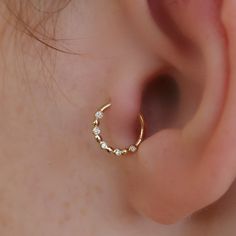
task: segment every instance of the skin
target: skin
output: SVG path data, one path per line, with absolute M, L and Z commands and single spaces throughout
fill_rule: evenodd
M 236 5 L 234 0 L 210 1 L 201 0 L 168 2 L 139 0 L 122 0 L 118 1 L 102 0 L 88 0 L 84 1 L 73 1 L 61 12 L 58 19 L 56 36 L 67 40 L 55 42 L 48 41 L 58 48 L 68 48 L 79 55 L 58 52 L 47 48 L 39 42 L 16 30 L 10 23 L 6 25 L 6 10 L 1 0 L 0 76 L 0 235 L 12 236 L 73 235 L 91 236 L 110 235 L 186 236 L 205 235 L 210 236 L 235 235 L 236 200 L 236 187 L 234 182 L 236 173 L 235 148 L 235 118 L 236 28 L 235 16 Z M 103 124 L 104 137 L 111 143 L 121 146 L 134 142 L 136 136 L 134 130 L 137 116 L 142 109 L 147 125 L 146 137 L 138 152 L 126 159 L 117 159 L 100 150 L 91 133 L 91 125 L 95 111 L 111 99 L 112 107 L 106 114 Z M 177 110 L 173 104 L 166 114 L 159 102 L 164 102 L 163 97 L 157 97 L 146 85 L 164 72 L 170 74 L 176 82 L 179 88 L 180 98 Z

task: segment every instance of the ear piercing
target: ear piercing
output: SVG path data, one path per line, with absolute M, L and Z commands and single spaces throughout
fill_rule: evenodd
M 93 123 L 93 129 L 92 131 L 96 140 L 99 144 L 102 150 L 106 150 L 107 152 L 115 155 L 119 157 L 125 155 L 129 154 L 134 153 L 138 150 L 138 148 L 143 140 L 144 132 L 144 120 L 142 115 L 140 113 L 139 115 L 140 127 L 140 131 L 138 139 L 136 143 L 131 145 L 127 148 L 114 148 L 108 145 L 107 142 L 104 141 L 101 135 L 101 130 L 99 126 L 100 124 L 100 122 L 104 116 L 104 111 L 111 107 L 111 103 L 109 103 L 105 105 L 95 113 L 95 119 Z

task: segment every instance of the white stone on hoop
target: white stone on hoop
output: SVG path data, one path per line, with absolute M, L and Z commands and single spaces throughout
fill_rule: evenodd
M 136 152 L 137 148 L 136 146 L 132 145 L 129 147 L 129 151 L 132 152 Z
M 96 111 L 95 117 L 98 119 L 102 119 L 104 115 L 102 111 L 98 111 L 97 113 Z
M 107 149 L 108 148 L 108 144 L 107 146 L 106 142 L 102 141 L 100 144 L 101 148 L 103 149 Z
M 93 128 L 93 131 L 94 135 L 99 135 L 101 132 L 100 128 L 96 126 Z
M 115 149 L 114 152 L 117 156 L 121 156 L 122 155 L 122 151 L 119 149 Z

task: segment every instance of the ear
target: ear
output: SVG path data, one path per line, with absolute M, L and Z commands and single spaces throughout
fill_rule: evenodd
M 225 1 L 223 5 L 217 0 L 173 1 L 137 0 L 136 5 L 130 0 L 125 2 L 126 12 L 131 21 L 131 29 L 135 30 L 136 40 L 140 42 L 140 48 L 135 48 L 136 52 L 141 51 L 143 60 L 138 60 L 135 53 L 121 63 L 119 79 L 112 81 L 111 97 L 112 107 L 109 118 L 111 134 L 114 142 L 123 145 L 134 140 L 135 134 L 133 128 L 140 110 L 143 110 L 148 129 L 146 139 L 142 144 L 136 156 L 124 160 L 124 167 L 127 172 L 127 187 L 130 202 L 134 208 L 138 212 L 151 218 L 158 222 L 167 224 L 175 222 L 211 204 L 220 198 L 228 189 L 235 178 L 236 166 L 235 151 L 236 135 L 234 122 L 236 95 L 236 65 L 236 33 L 236 24 L 234 20 L 234 14 L 236 7 L 234 0 Z M 166 74 L 174 80 L 178 87 L 179 100 L 166 108 L 165 101 L 169 93 L 165 96 L 160 95 L 160 88 L 165 89 L 159 82 L 152 84 L 154 80 L 158 81 L 162 74 Z M 155 65 L 155 70 L 148 67 L 145 61 Z M 229 45 L 226 44 L 226 35 L 229 39 Z M 155 71 L 157 76 L 150 76 Z M 166 109 L 169 109 L 169 113 L 165 113 Z

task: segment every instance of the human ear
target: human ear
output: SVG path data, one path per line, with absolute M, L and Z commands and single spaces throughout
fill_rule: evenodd
M 112 105 L 110 116 L 110 129 L 113 140 L 122 145 L 133 139 L 135 135 L 133 128 L 140 109 L 143 109 L 146 121 L 155 121 L 157 110 L 160 117 L 162 112 L 159 108 L 159 102 L 155 96 L 145 96 L 149 91 L 148 84 L 163 73 L 173 77 L 178 87 L 179 93 L 178 110 L 172 113 L 172 124 L 157 127 L 156 124 L 151 124 L 147 122 L 147 126 L 154 126 L 155 132 L 149 132 L 136 155 L 124 160 L 124 165 L 127 175 L 127 189 L 130 203 L 136 211 L 158 222 L 166 224 L 173 223 L 217 201 L 228 189 L 235 178 L 236 168 L 236 161 L 234 157 L 236 136 L 234 130 L 234 118 L 235 110 L 233 105 L 236 100 L 234 91 L 236 84 L 233 78 L 235 70 L 229 68 L 234 66 L 235 49 L 233 44 L 235 35 L 235 24 L 233 18 L 236 7 L 233 0 L 222 2 L 213 0 L 183 1 L 148 1 L 140 0 L 134 5 L 131 0 L 125 2 L 126 10 L 132 22 L 132 30 L 135 29 L 136 39 L 146 46 L 144 55 L 152 62 L 156 61 L 155 76 L 146 76 L 151 73 L 151 69 L 144 66 L 143 61 L 134 60 L 131 55 L 130 62 L 136 61 L 135 67 L 127 71 L 129 64 L 125 60 L 119 70 L 127 72 L 118 79 L 111 82 L 113 86 L 110 94 Z M 226 37 L 231 43 L 228 48 Z

